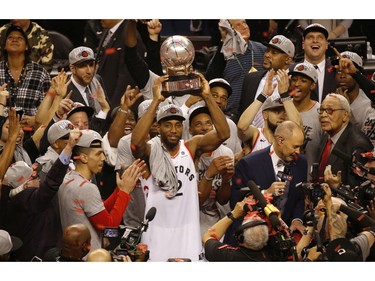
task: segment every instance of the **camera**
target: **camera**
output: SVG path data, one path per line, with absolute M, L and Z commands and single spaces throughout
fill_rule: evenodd
M 147 213 L 144 221 L 137 227 L 126 226 L 114 227 L 108 227 L 104 228 L 103 233 L 102 247 L 109 250 L 111 252 L 113 260 L 122 260 L 119 255 L 129 256 L 132 261 L 136 261 L 142 259 L 142 261 L 147 261 L 149 257 L 149 252 L 146 245 L 143 250 L 138 248 L 143 232 L 147 231 L 148 223 L 154 219 L 156 212 L 156 207 L 151 207 Z
M 368 180 L 364 182 L 357 188 L 357 193 L 356 197 L 358 198 L 359 204 L 365 207 L 365 206 L 369 205 L 370 201 L 375 199 L 375 189 L 372 185 L 370 180 Z

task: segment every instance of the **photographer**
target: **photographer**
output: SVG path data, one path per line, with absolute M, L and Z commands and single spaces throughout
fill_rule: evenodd
M 324 196 L 322 200 L 325 206 L 324 211 L 322 208 L 318 209 L 325 212 L 327 229 L 329 237 L 329 241 L 322 251 L 318 251 L 316 246 L 312 247 L 308 252 L 307 257 L 305 261 L 323 260 L 334 261 L 365 261 L 369 255 L 371 248 L 375 241 L 375 222 L 370 226 L 369 231 L 362 231 L 355 237 L 351 239 L 347 238 L 347 223 L 346 219 L 349 215 L 343 214 L 343 210 L 350 210 L 356 212 L 355 210 L 348 207 L 339 206 L 339 209 L 336 208 L 332 200 L 331 189 L 327 183 L 323 183 L 321 186 L 324 192 Z M 323 218 L 323 228 L 325 223 Z M 359 213 L 361 215 L 367 216 L 366 215 Z M 371 219 L 370 222 L 374 222 Z
M 234 220 L 245 215 L 244 208 L 245 204 L 247 204 L 248 198 L 245 199 L 237 203 L 234 209 L 226 216 L 213 225 L 203 236 L 202 241 L 205 248 L 206 259 L 210 261 L 269 261 L 270 259 L 265 250 L 268 240 L 268 227 L 266 221 L 262 220 L 257 213 L 244 220 L 242 225 L 238 229 L 235 235 L 239 243 L 239 247 L 232 247 L 219 241 L 223 236 L 228 228 Z

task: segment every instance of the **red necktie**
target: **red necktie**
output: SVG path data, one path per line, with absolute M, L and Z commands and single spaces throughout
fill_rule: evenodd
M 329 157 L 332 146 L 332 142 L 331 138 L 329 138 L 323 151 L 320 163 L 320 168 L 319 170 L 320 178 L 324 178 L 324 171 Z

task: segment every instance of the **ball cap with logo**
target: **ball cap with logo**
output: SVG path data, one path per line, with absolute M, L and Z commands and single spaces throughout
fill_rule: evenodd
M 362 59 L 357 53 L 348 51 L 345 51 L 341 53 L 340 54 L 342 58 L 347 58 L 352 61 L 358 70 L 362 73 L 364 73 L 363 65 L 363 61 Z M 340 58 L 338 57 L 336 57 L 331 61 L 332 65 L 338 65 L 339 63 Z
M 81 130 L 82 134 L 77 144 L 77 146 L 88 148 L 100 148 L 101 146 L 102 138 L 99 133 L 93 130 Z M 99 141 L 100 143 L 100 144 L 98 143 Z
M 263 104 L 261 108 L 262 111 L 267 110 L 283 107 L 285 107 L 284 106 L 280 99 L 277 99 L 273 100 L 272 97 L 268 97 L 264 103 Z
M 327 29 L 322 25 L 318 23 L 315 23 L 308 25 L 303 32 L 303 37 L 304 37 L 310 32 L 319 32 L 323 33 L 326 39 L 327 39 L 329 34 Z
M 295 47 L 292 41 L 286 37 L 282 35 L 276 35 L 267 43 L 263 43 L 264 45 L 268 47 L 270 46 L 279 50 L 283 52 L 292 58 L 294 57 L 295 51 Z
M 14 163 L 7 169 L 5 177 L 6 176 L 8 180 L 8 185 L 12 188 L 17 188 L 17 187 L 22 185 L 23 184 L 28 180 L 29 180 L 33 173 L 33 169 L 26 162 L 22 161 L 18 161 Z
M 304 63 L 299 63 L 294 67 L 293 71 L 290 71 L 289 73 L 290 75 L 301 74 L 311 79 L 316 83 L 317 83 L 318 79 L 318 74 L 315 68 L 312 67 Z
M 169 104 L 162 106 L 159 110 L 157 116 L 157 122 L 158 122 L 164 119 L 175 119 L 183 121 L 185 120 L 185 118 L 180 108 L 173 104 Z
M 75 129 L 74 128 L 73 124 L 68 120 L 60 120 L 52 125 L 48 130 L 47 137 L 50 144 L 53 144 L 55 141 L 64 137 L 68 137 L 71 130 Z
M 329 242 L 329 243 L 326 248 L 326 255 L 329 261 L 362 261 L 361 256 L 360 256 L 358 251 L 355 246 L 349 239 L 345 238 L 339 238 Z
M 73 64 L 78 64 L 87 61 L 95 61 L 95 58 L 93 50 L 90 48 L 81 46 L 74 49 L 69 53 L 69 63 L 75 65 Z

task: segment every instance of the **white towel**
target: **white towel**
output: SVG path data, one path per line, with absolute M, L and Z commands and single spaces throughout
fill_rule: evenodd
M 221 49 L 221 53 L 223 53 L 225 60 L 234 59 L 236 54 L 244 54 L 248 46 L 248 44 L 243 38 L 239 32 L 234 29 L 229 20 L 225 19 L 220 19 L 218 26 L 226 30 L 227 32 L 226 38 L 224 40 L 223 45 Z

